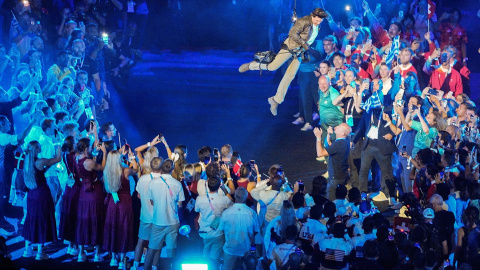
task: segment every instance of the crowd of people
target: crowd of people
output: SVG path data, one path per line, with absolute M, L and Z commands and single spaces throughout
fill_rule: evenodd
M 263 175 L 254 160 L 244 162 L 228 143 L 219 149 L 205 146 L 197 150 L 197 163 L 187 163 L 187 147 L 179 144 L 171 151 L 163 133 L 135 149 L 120 140 L 114 124 L 103 118 L 101 112 L 108 109 L 109 86 L 120 77 L 128 78 L 128 70 L 140 56 L 141 36 L 135 37 L 136 26 L 145 20 L 146 1 L 111 1 L 57 2 L 48 13 L 39 1 L 14 3 L 10 35 L 11 47 L 0 46 L 1 77 L 0 102 L 0 177 L 3 217 L 7 202 L 24 208 L 22 237 L 26 240 L 23 257 L 45 260 L 49 258 L 48 243 L 64 240 L 68 245 L 65 252 L 79 262 L 110 260 L 110 267 L 137 269 L 169 269 L 177 255 L 179 235 L 198 236 L 203 241 L 203 256 L 214 267 L 229 269 L 474 269 L 480 266 L 479 198 L 478 114 L 476 104 L 469 99 L 470 90 L 466 51 L 467 35 L 460 23 L 461 11 L 448 11 L 428 23 L 427 0 L 402 1 L 392 19 L 382 18 L 392 9 L 378 5 L 373 12 L 364 0 L 357 12 L 349 11 L 349 29 L 340 28 L 328 10 L 317 8 L 310 14 L 297 20 L 273 62 L 253 62 L 242 65 L 239 70 L 275 70 L 290 61 L 276 95 L 268 100 L 271 112 L 275 115 L 297 73 L 301 103 L 294 124 L 304 124 L 301 130 L 313 132 L 316 139 L 317 160 L 327 162 L 327 175 L 313 178 L 312 189 L 307 191 L 303 182 L 289 182 L 281 165 L 274 164 Z M 379 213 L 377 207 L 383 201 L 399 214 L 392 222 Z M 317 35 L 325 18 L 333 34 L 318 39 Z M 4 239 L 0 238 L 2 264 L 9 265 Z M 140 201 L 139 220 L 135 220 L 135 201 Z M 163 145 L 166 156 L 162 159 L 158 145 Z M 124 255 L 134 250 L 132 260 Z M 94 247 L 93 255 L 85 252 Z M 16 228 L 16 222 L 6 217 Z

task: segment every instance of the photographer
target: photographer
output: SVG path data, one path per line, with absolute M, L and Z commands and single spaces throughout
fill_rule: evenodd
M 276 217 L 280 215 L 280 211 L 282 207 L 284 200 L 290 200 L 291 196 L 298 191 L 298 183 L 295 183 L 293 193 L 290 191 L 286 191 L 282 190 L 282 186 L 286 183 L 285 175 L 281 169 L 281 167 L 277 165 L 273 165 L 268 172 L 274 174 L 269 179 L 257 183 L 256 187 L 251 191 L 251 196 L 257 201 L 263 201 L 267 208 L 265 218 L 267 222 L 271 221 Z

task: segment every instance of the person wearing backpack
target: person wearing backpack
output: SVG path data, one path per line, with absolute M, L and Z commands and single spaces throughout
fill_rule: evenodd
M 465 225 L 458 230 L 458 235 L 457 246 L 455 251 L 454 266 L 457 261 L 459 265 L 462 263 L 467 263 L 471 265 L 473 269 L 480 269 L 480 256 L 479 252 L 480 248 L 480 229 L 477 224 L 479 221 L 479 211 L 475 206 L 470 206 L 465 209 L 464 214 L 462 218 Z

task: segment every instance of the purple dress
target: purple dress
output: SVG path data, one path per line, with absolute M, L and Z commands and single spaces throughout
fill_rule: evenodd
M 81 181 L 77 212 L 76 235 L 76 243 L 79 245 L 98 245 L 102 243 L 103 237 L 103 232 L 105 217 L 104 194 L 104 190 L 102 182 L 98 181 L 96 175 L 96 171 L 87 171 L 83 165 L 86 159 L 87 158 L 79 159 L 75 166 L 76 173 Z
M 73 242 L 75 242 L 76 238 L 75 234 L 77 221 L 77 213 L 79 196 L 81 185 L 80 178 L 76 175 L 74 171 L 75 165 L 75 153 L 73 152 L 68 154 L 64 154 L 63 160 L 66 165 L 68 175 L 73 174 L 75 181 L 74 185 L 71 187 L 66 184 L 64 192 L 62 196 L 62 203 L 61 211 L 59 229 L 59 238 Z
M 117 192 L 120 200 L 117 204 L 114 203 L 112 195 L 109 193 L 107 198 L 108 204 L 105 225 L 104 229 L 103 250 L 118 253 L 125 253 L 134 250 L 133 215 L 132 199 L 130 192 L 130 184 L 128 180 L 122 172 L 121 181 L 121 188 Z
M 28 191 L 27 200 L 27 215 L 25 221 L 22 235 L 25 239 L 33 243 L 43 244 L 47 242 L 52 242 L 57 240 L 56 228 L 55 211 L 53 200 L 48 186 L 46 182 L 45 171 L 34 168 L 35 174 L 35 179 L 37 184 L 37 188 Z

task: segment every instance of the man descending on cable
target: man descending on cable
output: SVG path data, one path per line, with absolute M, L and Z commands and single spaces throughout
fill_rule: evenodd
M 268 99 L 271 112 L 274 116 L 277 115 L 277 106 L 283 102 L 289 86 L 291 82 L 294 78 L 298 70 L 302 60 L 296 56 L 303 50 L 308 51 L 310 46 L 315 40 L 320 29 L 320 24 L 328 15 L 322 8 L 317 8 L 309 15 L 301 18 L 297 20 L 294 26 L 290 29 L 288 37 L 281 46 L 281 48 L 279 52 L 271 63 L 260 63 L 255 61 L 241 65 L 238 71 L 242 73 L 251 70 L 266 70 L 273 71 L 279 68 L 293 56 L 295 57 L 288 67 L 277 89 L 276 95 Z

